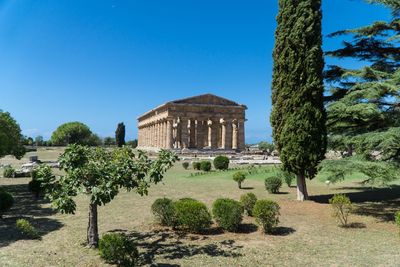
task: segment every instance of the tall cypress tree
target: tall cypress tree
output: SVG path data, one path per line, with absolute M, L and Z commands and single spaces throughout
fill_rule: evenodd
M 279 13 L 277 17 L 278 26 L 275 35 L 274 63 L 272 89 L 272 99 L 273 107 L 271 117 L 271 121 L 273 128 L 273 135 L 276 146 L 280 154 L 280 158 L 284 169 L 297 175 L 297 198 L 302 201 L 308 198 L 305 178 L 314 178 L 318 165 L 323 158 L 326 151 L 326 115 L 323 102 L 323 71 L 324 65 L 322 48 L 321 19 L 322 21 L 321 0 L 279 0 Z
M 125 145 L 125 126 L 123 122 L 122 122 L 118 124 L 115 134 L 116 143 L 118 147 L 123 147 L 121 146 Z

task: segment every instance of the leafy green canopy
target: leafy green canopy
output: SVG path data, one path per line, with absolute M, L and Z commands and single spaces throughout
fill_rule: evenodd
M 279 0 L 279 13 L 277 17 L 278 26 L 276 32 L 276 37 L 274 53 L 274 67 L 273 72 L 272 95 L 273 108 L 271 116 L 273 131 L 274 142 L 278 151 L 285 170 L 296 174 L 313 178 L 316 172 L 316 167 L 324 157 L 326 149 L 326 131 L 325 122 L 326 116 L 323 101 L 323 69 L 324 65 L 322 48 L 321 23 L 322 14 L 320 0 L 307 0 L 293 1 Z
M 351 35 L 352 40 L 344 42 L 343 48 L 326 53 L 330 56 L 341 58 L 352 58 L 364 61 L 367 65 L 360 69 L 348 69 L 337 66 L 330 66 L 326 72 L 326 81 L 330 88 L 330 93 L 326 98 L 328 117 L 327 125 L 330 136 L 330 149 L 356 151 L 356 156 L 336 161 L 325 161 L 321 166 L 321 170 L 329 173 L 332 181 L 343 179 L 346 173 L 355 171 L 363 173 L 370 182 L 384 183 L 398 178 L 397 170 L 400 163 L 400 50 L 399 42 L 400 30 L 399 4 L 391 1 L 370 1 L 376 3 L 388 4 L 393 11 L 393 19 L 388 22 L 376 22 L 370 25 L 356 29 L 340 31 L 332 34 L 331 36 Z
M 100 141 L 98 137 L 92 133 L 88 126 L 80 122 L 70 122 L 61 125 L 53 132 L 51 137 L 51 141 L 53 145 L 61 145 L 63 146 L 71 144 L 90 145 L 98 145 Z
M 139 194 L 144 195 L 148 193 L 148 189 L 152 183 L 157 183 L 161 181 L 165 172 L 170 168 L 177 158 L 173 153 L 166 151 L 161 151 L 157 160 L 150 160 L 145 153 L 140 151 L 136 154 L 128 147 L 121 148 L 110 151 L 103 148 L 93 148 L 77 145 L 70 145 L 60 157 L 60 167 L 66 174 L 58 178 L 51 174 L 49 167 L 43 167 L 39 170 L 37 175 L 43 182 L 46 194 L 56 209 L 63 213 L 74 213 L 76 208 L 74 197 L 81 193 L 86 194 L 90 197 L 90 203 L 98 205 L 104 205 L 110 202 L 119 192 L 122 187 L 129 191 L 133 190 Z
M 25 153 L 24 147 L 22 143 L 23 136 L 22 136 L 20 127 L 16 121 L 11 117 L 10 113 L 4 112 L 0 110 L 0 157 L 7 155 L 14 155 L 18 159 L 22 158 Z

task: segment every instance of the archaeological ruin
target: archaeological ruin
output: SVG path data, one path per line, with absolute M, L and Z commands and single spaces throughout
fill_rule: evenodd
M 138 145 L 140 149 L 148 150 L 167 149 L 172 149 L 181 150 L 186 149 L 203 150 L 228 150 L 239 151 L 245 149 L 245 114 L 246 106 L 211 94 L 205 94 L 184 99 L 168 102 L 149 111 L 138 118 Z

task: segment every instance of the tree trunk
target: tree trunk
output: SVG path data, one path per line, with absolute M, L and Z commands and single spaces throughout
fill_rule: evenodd
M 98 225 L 97 214 L 98 216 L 97 209 L 97 204 L 95 204 L 91 203 L 89 207 L 89 218 L 87 232 L 87 243 L 90 248 L 97 248 L 98 246 L 99 238 L 98 229 Z
M 299 201 L 303 201 L 308 199 L 308 194 L 307 190 L 306 181 L 304 175 L 297 175 L 297 200 Z

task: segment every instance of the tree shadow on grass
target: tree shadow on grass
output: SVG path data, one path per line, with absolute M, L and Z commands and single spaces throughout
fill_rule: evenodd
M 244 190 L 252 190 L 255 188 L 253 187 L 242 187 L 239 189 Z
M 167 265 L 164 263 L 156 261 L 181 259 L 191 257 L 198 255 L 204 255 L 214 257 L 239 257 L 243 255 L 238 251 L 243 247 L 236 245 L 234 240 L 226 240 L 209 244 L 193 244 L 191 240 L 203 239 L 201 238 L 191 238 L 192 235 L 180 232 L 168 232 L 164 230 L 157 231 L 145 232 L 146 233 L 132 232 L 127 235 L 136 242 L 140 252 L 140 257 L 139 262 L 141 265 L 162 266 L 176 266 L 174 265 Z
M 354 223 L 350 223 L 345 226 L 342 226 L 342 228 L 353 229 L 361 229 L 366 228 L 366 225 L 364 223 L 356 222 L 352 222 Z
M 344 187 L 337 189 L 342 191 L 349 190 L 357 190 L 357 192 L 351 192 L 345 193 L 350 199 L 354 205 L 353 213 L 355 214 L 374 217 L 381 221 L 394 221 L 394 213 L 399 210 L 400 204 L 400 185 L 394 185 L 392 186 L 383 188 L 359 187 Z M 311 196 L 310 199 L 316 202 L 325 204 L 329 203 L 329 199 L 333 197 L 333 194 L 323 195 Z
M 291 234 L 295 232 L 296 230 L 294 228 L 288 227 L 278 226 L 280 227 L 275 227 L 272 231 L 271 235 L 278 236 L 286 236 Z
M 16 227 L 16 221 L 23 218 L 27 220 L 38 230 L 40 237 L 45 235 L 50 232 L 60 229 L 64 225 L 55 219 L 46 218 L 56 213 L 50 208 L 44 208 L 40 205 L 48 203 L 42 199 L 36 199 L 27 189 L 27 184 L 18 184 L 16 185 L 5 185 L 1 187 L 12 194 L 14 198 L 14 205 L 9 212 L 5 213 L 2 220 L 0 218 L 0 248 L 7 246 L 12 243 L 24 239 L 28 239 L 22 235 Z

